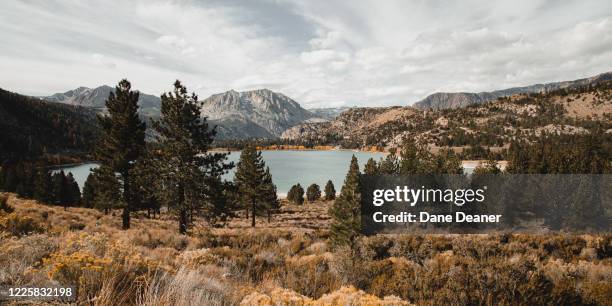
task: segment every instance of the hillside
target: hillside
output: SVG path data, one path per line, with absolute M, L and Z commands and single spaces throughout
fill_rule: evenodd
M 274 138 L 279 136 L 287 129 L 309 119 L 314 118 L 313 114 L 303 108 L 295 101 L 285 95 L 265 89 L 251 91 L 239 92 L 233 90 L 212 96 L 203 100 L 202 115 L 208 117 L 213 124 L 219 124 L 220 138 L 244 138 L 248 137 L 267 138 Z
M 98 128 L 94 110 L 81 107 L 47 102 L 37 99 L 17 94 L 0 89 L 0 160 L 12 158 L 33 157 L 45 153 L 85 152 L 94 144 Z
M 421 109 L 437 109 L 456 108 L 474 104 L 480 104 L 494 100 L 498 98 L 524 93 L 544 93 L 562 89 L 569 89 L 583 86 L 599 84 L 598 83 L 612 80 L 612 72 L 606 72 L 593 77 L 580 79 L 572 81 L 557 82 L 544 84 L 536 84 L 528 86 L 511 88 L 489 92 L 472 93 L 466 92 L 451 93 L 441 92 L 432 94 L 414 104 L 414 107 Z
M 543 133 L 581 133 L 598 124 L 606 130 L 612 129 L 612 80 L 593 85 L 533 94 L 517 94 L 487 103 L 452 109 L 436 110 L 422 110 L 410 107 L 358 108 L 349 109 L 330 122 L 320 123 L 301 124 L 286 131 L 282 136 L 286 141 L 301 142 L 325 145 L 339 145 L 350 148 L 373 146 L 395 147 L 399 145 L 404 137 L 412 138 L 433 146 L 446 146 L 457 147 L 474 146 L 503 147 L 515 138 L 526 138 Z

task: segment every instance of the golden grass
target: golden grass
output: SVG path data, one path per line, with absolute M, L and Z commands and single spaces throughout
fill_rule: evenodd
M 418 304 L 581 304 L 607 305 L 612 291 L 612 235 L 386 235 L 366 237 L 359 240 L 355 249 L 330 249 L 327 243 L 328 201 L 298 206 L 284 202 L 281 210 L 269 224 L 263 216 L 255 229 L 250 228 L 250 222 L 243 218 L 233 220 L 224 228 L 208 228 L 198 220 L 188 236 L 178 236 L 176 220 L 164 213 L 160 219 L 148 219 L 143 215 L 135 215 L 130 230 L 122 231 L 119 214 L 109 215 L 90 209 L 52 207 L 10 196 L 8 203 L 15 212 L 0 211 L 0 285 L 40 286 L 54 284 L 79 286 L 79 303 L 93 305 L 404 305 L 410 302 Z M 26 224 L 11 228 L 6 224 Z

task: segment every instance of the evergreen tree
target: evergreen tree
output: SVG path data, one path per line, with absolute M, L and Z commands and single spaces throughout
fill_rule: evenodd
M 295 203 L 295 199 L 296 195 L 297 183 L 296 185 L 292 185 L 287 194 L 287 200 L 290 202 Z
M 325 200 L 330 201 L 335 199 L 336 197 L 336 191 L 332 181 L 330 180 L 327 181 L 325 188 Z M 373 162 L 373 159 L 372 160 Z
M 264 192 L 263 193 L 264 201 L 268 215 L 268 222 L 272 221 L 271 220 L 271 216 L 272 212 L 280 208 L 280 202 L 278 198 L 277 191 L 277 187 L 273 183 L 272 178 L 269 167 L 266 167 L 266 170 L 264 174 L 263 183 L 263 188 Z
M 301 205 L 304 203 L 304 190 L 300 184 L 298 183 L 292 187 L 293 190 L 292 195 L 290 201 L 294 203 L 294 204 Z
M 389 150 L 389 154 L 384 158 L 386 159 L 381 159 L 380 164 L 379 162 L 378 173 L 381 174 L 390 174 L 390 175 L 399 173 L 399 160 L 396 154 L 396 150 L 397 149 L 393 148 Z
M 88 208 L 92 208 L 94 207 L 94 203 L 96 190 L 96 177 L 93 173 L 89 175 L 84 183 L 82 195 L 82 199 L 83 207 Z M 92 169 L 90 169 L 91 173 Z
M 46 203 L 52 203 L 53 199 L 53 185 L 52 178 L 50 172 L 43 167 L 43 168 L 38 169 L 36 176 L 34 187 L 34 199 L 41 202 Z
M 146 210 L 150 218 L 152 213 L 154 218 L 156 213 L 158 213 L 161 207 L 157 192 L 161 187 L 160 182 L 158 179 L 158 174 L 154 152 L 158 148 L 148 148 L 143 156 L 138 159 L 131 170 L 130 177 L 133 178 L 131 187 L 134 192 L 134 202 L 138 204 L 139 210 Z
M 373 158 L 369 158 L 365 166 L 364 167 L 364 174 L 367 175 L 374 175 L 378 174 L 378 167 L 376 162 Z
M 145 146 L 145 132 L 146 126 L 140 119 L 138 115 L 138 105 L 139 93 L 136 91 L 132 91 L 130 82 L 124 79 L 120 81 L 115 88 L 115 93 L 111 92 L 105 104 L 108 112 L 107 116 L 99 115 L 98 118 L 102 131 L 100 142 L 97 147 L 96 156 L 102 165 L 108 167 L 120 175 L 121 193 L 123 199 L 122 228 L 127 230 L 130 226 L 130 212 L 135 206 L 132 191 L 130 187 L 130 180 L 129 173 L 134 163 L 143 153 Z
M 15 191 L 19 197 L 24 198 L 32 198 L 34 192 L 33 188 L 35 181 L 35 171 L 32 164 L 28 162 L 22 162 L 17 165 L 17 186 Z
M 266 198 L 270 192 L 270 185 L 266 186 L 265 178 L 266 174 L 265 165 L 260 151 L 257 151 L 255 145 L 249 145 L 242 150 L 235 175 L 234 183 L 236 184 L 243 207 L 247 212 L 250 208 L 251 226 L 255 228 L 255 218 L 258 212 L 267 211 Z M 269 179 L 271 180 L 271 175 Z
M 63 205 L 65 210 L 67 208 L 69 201 L 69 194 L 66 176 L 63 170 L 59 171 L 52 175 L 53 189 L 53 197 L 55 205 Z
M 361 198 L 360 191 L 360 173 L 357 158 L 353 155 L 350 165 L 349 170 L 347 174 L 339 196 L 330 208 L 329 213 L 332 218 L 332 222 L 330 230 L 330 238 L 333 245 L 336 246 L 347 245 L 353 247 L 355 240 L 360 234 L 361 219 L 360 212 L 360 202 Z
M 317 200 L 321 197 L 321 191 L 319 185 L 318 185 L 314 183 L 307 188 L 306 194 L 308 202 L 313 202 Z
M 402 145 L 400 156 L 401 159 L 399 169 L 399 173 L 403 175 L 418 174 L 422 174 L 426 173 L 428 167 L 427 164 L 431 159 L 431 155 L 425 148 L 418 146 L 415 142 L 405 139 Z
M 461 161 L 453 151 L 449 149 L 445 149 L 447 150 L 442 150 L 434 157 L 429 169 L 430 173 L 435 174 L 463 174 L 463 169 Z
M 158 199 L 168 205 L 170 209 L 178 215 L 179 233 L 186 234 L 189 224 L 189 216 L 193 217 L 194 212 L 200 211 L 206 207 L 210 199 L 224 192 L 214 188 L 222 186 L 210 183 L 219 179 L 226 172 L 233 167 L 232 163 L 225 163 L 228 153 L 216 153 L 208 152 L 216 134 L 215 128 L 209 129 L 206 117 L 201 117 L 200 111 L 201 107 L 196 94 L 188 95 L 186 88 L 177 80 L 174 84 L 174 92 L 164 93 L 161 97 L 161 119 L 152 123 L 157 135 L 159 150 L 154 154 L 159 175 L 157 179 L 159 183 Z
M 121 196 L 119 192 L 120 184 L 115 173 L 108 167 L 103 165 L 98 168 L 94 169 L 88 178 L 93 188 L 93 200 L 90 205 L 94 208 L 102 211 L 107 215 L 111 210 L 121 206 Z
M 81 201 L 81 193 L 78 184 L 74 178 L 73 174 L 70 171 L 66 177 L 66 185 L 67 199 L 68 205 L 73 206 L 79 206 L 79 205 Z

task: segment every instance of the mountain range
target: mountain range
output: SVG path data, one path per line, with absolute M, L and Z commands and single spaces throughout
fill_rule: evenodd
M 249 91 L 240 92 L 233 90 L 210 96 L 202 101 L 202 115 L 207 116 L 211 124 L 217 126 L 218 137 L 224 139 L 265 138 L 274 138 L 281 137 L 286 130 L 290 134 L 294 134 L 301 129 L 318 126 L 317 122 L 332 121 L 341 114 L 352 109 L 348 107 L 305 109 L 297 102 L 283 94 L 266 89 Z M 479 104 L 522 93 L 545 93 L 564 88 L 573 88 L 612 80 L 612 71 L 587 78 L 569 81 L 532 85 L 478 93 L 464 92 L 450 93 L 440 92 L 432 94 L 414 104 L 412 108 L 421 109 L 439 109 L 456 108 L 474 104 Z M 40 98 L 46 101 L 61 103 L 104 111 L 104 103 L 110 92 L 115 91 L 112 87 L 104 85 L 96 88 L 81 87 L 62 93 L 57 93 L 50 96 Z M 159 117 L 161 98 L 148 94 L 140 93 L 139 103 L 141 115 L 146 119 Z
M 511 88 L 487 92 L 472 93 L 468 92 L 458 92 L 454 93 L 440 92 L 434 93 L 419 101 L 414 103 L 414 107 L 422 109 L 441 109 L 462 107 L 473 104 L 478 104 L 496 100 L 497 98 L 510 96 L 515 94 L 526 93 L 544 93 L 564 88 L 573 88 L 602 82 L 612 80 L 612 72 L 607 72 L 592 77 L 569 81 L 557 82 L 542 84 L 536 84 L 528 86 Z
M 284 95 L 267 89 L 260 89 L 251 91 L 239 92 L 232 90 L 211 96 L 202 101 L 202 107 L 201 112 L 203 116 L 207 116 L 212 125 L 217 125 L 218 137 L 225 139 L 232 138 L 236 139 L 243 138 L 273 138 L 278 137 L 287 129 L 295 125 L 306 122 L 314 122 L 330 120 L 343 111 L 343 109 L 333 108 L 328 109 L 322 108 L 316 109 L 314 113 L 302 108 L 299 103 Z M 57 93 L 40 99 L 47 101 L 85 107 L 104 111 L 106 100 L 110 92 L 114 92 L 114 88 L 104 85 L 96 88 L 81 87 L 62 93 Z M 159 118 L 161 100 L 156 96 L 140 93 L 139 102 L 141 115 L 146 118 Z

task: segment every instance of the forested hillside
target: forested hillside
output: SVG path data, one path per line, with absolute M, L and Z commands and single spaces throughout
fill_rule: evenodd
M 312 145 L 339 145 L 346 148 L 383 147 L 398 147 L 404 138 L 413 139 L 430 147 L 451 147 L 460 152 L 466 151 L 471 158 L 486 158 L 488 154 L 484 150 L 507 148 L 513 141 L 534 139 L 542 135 L 586 135 L 598 129 L 607 140 L 612 134 L 612 82 L 607 81 L 594 85 L 558 90 L 546 93 L 519 94 L 499 99 L 488 103 L 452 109 L 438 110 L 421 110 L 411 107 L 355 108 L 346 111 L 330 122 L 303 124 L 287 130 L 283 135 L 284 141 Z
M 94 111 L 85 108 L 42 101 L 0 89 L 0 160 L 35 157 L 45 153 L 76 153 L 88 151 L 94 144 L 98 129 L 97 122 Z

